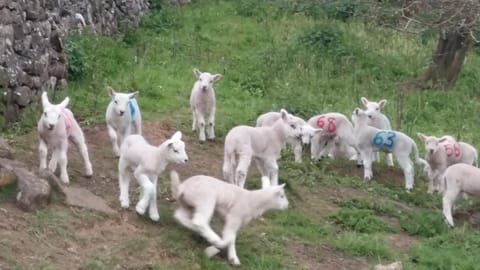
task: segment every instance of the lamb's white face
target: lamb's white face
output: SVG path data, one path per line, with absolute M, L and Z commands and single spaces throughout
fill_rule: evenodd
M 321 129 L 317 129 L 307 124 L 300 126 L 300 137 L 303 144 L 309 144 L 316 133 L 321 132 Z
M 419 138 L 425 143 L 425 152 L 430 155 L 432 155 L 436 153 L 439 149 L 443 147 L 444 144 L 449 142 L 449 140 L 455 141 L 454 140 L 454 139 L 449 136 L 445 136 L 440 138 L 438 138 L 434 136 L 427 136 L 421 133 L 418 133 Z
M 69 100 L 68 96 L 59 104 L 55 105 L 50 103 L 48 100 L 47 93 L 43 92 L 41 97 L 42 99 L 43 112 L 42 116 L 40 120 L 45 128 L 49 130 L 53 130 L 57 124 L 62 115 L 62 111 L 65 109 L 68 104 Z
M 118 116 L 123 116 L 130 113 L 130 111 L 129 104 L 130 100 L 134 99 L 138 93 L 139 92 L 129 93 L 121 93 L 115 92 L 110 86 L 107 90 L 113 104 L 115 114 L 120 115 Z
M 203 73 L 197 69 L 194 69 L 194 73 L 199 83 L 199 85 L 200 89 L 204 91 L 212 89 L 214 82 L 219 80 L 222 76 L 221 74 L 215 74 L 213 75 L 207 72 L 203 72 Z
M 356 125 L 357 124 L 362 123 L 368 121 L 369 119 L 369 118 L 365 111 L 359 108 L 355 108 L 352 114 L 355 118 Z
M 188 160 L 188 156 L 185 149 L 185 144 L 181 139 L 182 135 L 180 131 L 178 131 L 168 140 L 167 145 L 168 155 L 170 162 L 180 164 L 186 163 Z
M 283 184 L 279 186 L 272 187 L 270 188 L 274 189 L 274 193 L 275 203 L 274 207 L 275 209 L 284 210 L 288 208 L 289 202 L 285 194 L 284 189 L 285 184 Z
M 378 102 L 370 101 L 363 97 L 362 96 L 361 100 L 364 106 L 365 112 L 370 119 L 374 119 L 379 117 L 381 113 L 381 109 L 386 105 L 386 100 L 381 100 Z
M 281 109 L 280 114 L 281 116 L 279 121 L 283 121 L 284 125 L 284 129 L 288 138 L 300 138 L 302 135 L 301 125 L 299 125 L 297 121 L 290 115 L 289 115 L 287 111 L 283 109 Z

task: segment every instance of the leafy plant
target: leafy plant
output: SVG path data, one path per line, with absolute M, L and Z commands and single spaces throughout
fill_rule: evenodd
M 373 211 L 366 209 L 356 209 L 342 208 L 335 214 L 330 216 L 330 219 L 334 221 L 336 224 L 341 225 L 345 229 L 363 233 L 372 233 L 381 231 L 390 232 L 394 232 L 394 230 L 384 222 L 380 219 L 373 215 Z

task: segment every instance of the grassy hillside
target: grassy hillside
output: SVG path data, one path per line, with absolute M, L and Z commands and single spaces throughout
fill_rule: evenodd
M 194 80 L 193 68 L 224 75 L 216 84 L 217 102 L 217 136 L 221 138 L 236 124 L 252 124 L 260 113 L 283 108 L 307 119 L 316 114 L 335 111 L 349 115 L 354 108 L 360 105 L 360 97 L 364 96 L 373 100 L 388 99 L 385 112 L 391 118 L 393 127 L 411 135 L 423 149 L 416 132 L 439 135 L 451 134 L 478 147 L 480 143 L 480 120 L 475 112 L 480 105 L 480 97 L 477 93 L 480 58 L 474 50 L 470 53 L 455 89 L 451 91 L 416 91 L 404 93 L 395 88 L 397 83 L 418 76 L 429 63 L 435 40 L 428 37 L 408 36 L 356 18 L 340 20 L 321 7 L 295 5 L 290 1 L 212 1 L 200 0 L 183 7 L 161 6 L 145 18 L 138 29 L 124 27 L 117 38 L 95 37 L 86 33 L 69 37 L 66 46 L 69 53 L 71 81 L 67 89 L 57 92 L 54 100 L 59 101 L 67 94 L 71 99 L 70 107 L 85 125 L 103 123 L 106 106 L 109 100 L 106 90 L 108 84 L 118 90 L 133 89 L 140 92 L 138 100 L 145 118 L 151 121 L 159 121 L 189 133 L 191 117 L 188 100 Z M 458 228 L 448 229 L 442 220 L 439 195 L 427 195 L 423 176 L 417 168 L 416 187 L 410 195 L 403 191 L 403 176 L 399 170 L 386 168 L 384 164 L 375 164 L 375 182 L 364 184 L 355 165 L 345 161 L 330 160 L 315 164 L 308 162 L 301 164 L 293 163 L 291 153 L 285 152 L 280 163 L 280 182 L 288 182 L 288 194 L 292 206 L 288 211 L 269 214 L 263 221 L 243 231 L 238 240 L 239 257 L 246 269 L 315 269 L 314 261 L 324 254 L 329 258 L 349 258 L 352 268 L 397 260 L 402 260 L 407 269 L 479 269 L 480 260 L 476 253 L 480 248 L 479 221 L 469 216 L 479 211 L 478 203 L 462 203 Z M 169 263 L 154 265 L 147 269 L 172 269 L 177 265 L 190 269 L 230 269 L 225 260 L 207 259 L 202 256 L 200 241 L 176 226 L 170 214 L 161 214 L 165 219 L 160 226 L 167 226 L 160 237 L 149 239 L 148 235 L 122 247 L 135 249 L 151 241 L 169 249 Z M 115 258 L 99 255 L 82 262 L 84 269 L 111 269 L 118 263 Z M 33 108 L 10 136 L 32 129 L 38 118 L 38 108 Z M 249 175 L 249 186 L 258 186 L 257 174 Z M 9 253 L 2 258 L 12 260 L 11 266 L 22 265 Z M 39 226 L 58 226 L 44 223 Z

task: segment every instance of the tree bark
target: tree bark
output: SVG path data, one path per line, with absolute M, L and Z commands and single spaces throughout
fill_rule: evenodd
M 438 40 L 437 47 L 433 55 L 432 62 L 420 79 L 423 88 L 439 87 L 445 89 L 449 89 L 454 87 L 464 62 L 467 51 L 471 41 L 470 35 L 462 34 L 457 31 L 452 31 L 445 34 L 446 35 L 441 34 Z

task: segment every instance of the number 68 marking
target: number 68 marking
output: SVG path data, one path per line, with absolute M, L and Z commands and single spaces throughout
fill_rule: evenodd
M 373 139 L 373 145 L 381 147 L 391 148 L 394 144 L 394 140 L 396 136 L 396 135 L 394 132 L 390 131 L 380 131 L 376 133 Z M 385 138 L 386 136 L 386 140 Z

